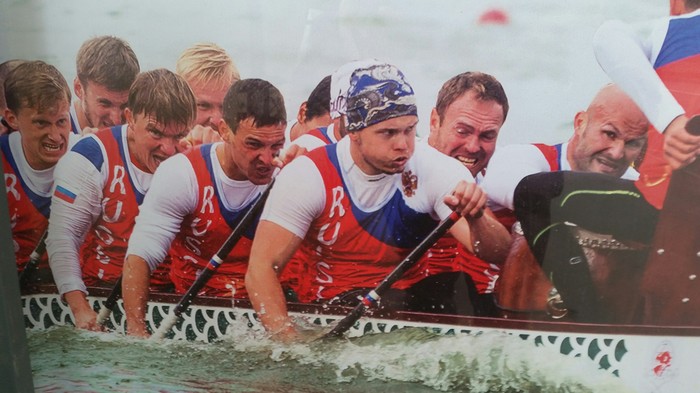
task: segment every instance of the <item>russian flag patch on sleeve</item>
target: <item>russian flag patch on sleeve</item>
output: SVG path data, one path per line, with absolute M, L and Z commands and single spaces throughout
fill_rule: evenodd
M 62 186 L 58 185 L 55 190 L 54 192 L 54 196 L 60 199 L 72 204 L 75 200 L 77 195 L 71 191 Z

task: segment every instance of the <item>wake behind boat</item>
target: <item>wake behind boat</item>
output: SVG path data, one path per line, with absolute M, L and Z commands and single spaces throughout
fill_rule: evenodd
M 509 334 L 528 342 L 533 352 L 553 349 L 568 357 L 581 358 L 617 377 L 634 391 L 645 392 L 698 391 L 700 384 L 695 375 L 696 356 L 700 351 L 700 327 L 661 327 L 653 326 L 586 324 L 559 321 L 545 322 L 408 312 L 376 312 L 359 320 L 348 332 L 349 337 L 391 332 L 403 328 L 421 328 L 440 335 L 456 335 Z M 176 340 L 187 340 L 214 343 L 222 338 L 236 334 L 236 328 L 243 326 L 262 332 L 263 328 L 249 302 L 224 298 L 197 297 L 167 337 Z M 37 286 L 22 295 L 22 304 L 26 327 L 32 331 L 73 324 L 70 308 L 61 301 L 53 286 Z M 324 331 L 350 312 L 350 307 L 289 303 L 289 310 L 294 319 L 303 326 Z M 147 323 L 153 332 L 179 300 L 178 294 L 152 294 L 147 313 Z M 123 303 L 119 301 L 106 325 L 113 332 L 125 334 Z M 106 288 L 90 288 L 90 305 L 100 310 L 109 292 Z

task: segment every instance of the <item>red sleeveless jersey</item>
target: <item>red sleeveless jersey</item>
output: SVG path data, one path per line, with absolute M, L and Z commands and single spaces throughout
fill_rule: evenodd
M 144 195 L 135 188 L 128 168 L 125 152 L 128 148 L 123 141 L 122 126 L 116 126 L 109 129 L 104 129 L 94 134 L 95 138 L 83 138 L 72 149 L 88 158 L 99 170 L 105 161 L 108 166 L 107 180 L 102 191 L 103 195 L 101 215 L 92 226 L 81 249 L 83 279 L 86 285 L 98 285 L 105 282 L 113 284 L 121 275 L 129 238 Z M 168 276 L 169 259 L 168 258 L 151 274 L 151 289 L 163 288 L 171 283 Z
M 174 240 L 171 247 L 172 260 L 171 277 L 178 293 L 185 293 L 196 279 L 200 271 L 206 267 L 210 259 L 220 248 L 240 220 L 257 199 L 253 200 L 246 206 L 236 211 L 228 211 L 219 200 L 219 191 L 216 186 L 210 153 L 213 145 L 203 145 L 187 154 L 197 179 L 198 186 L 197 190 L 198 200 L 195 212 L 186 216 L 182 222 L 180 231 Z M 248 298 L 244 280 L 254 233 L 258 222 L 259 216 L 241 238 L 199 294 L 211 296 L 233 296 L 237 298 Z
M 20 173 L 13 153 L 10 148 L 9 139 L 9 134 L 0 136 L 0 149 L 2 153 L 2 160 L 12 234 L 12 239 L 18 272 L 22 271 L 42 235 L 47 228 L 51 197 L 47 197 L 36 194 L 30 189 Z M 48 260 L 45 254 L 40 263 L 39 268 L 48 268 Z
M 397 189 L 393 196 L 384 206 L 373 212 L 364 212 L 355 205 L 342 178 L 336 151 L 336 144 L 311 151 L 308 156 L 315 164 L 321 174 L 326 192 L 326 201 L 322 214 L 312 222 L 300 249 L 306 260 L 301 267 L 302 272 L 298 298 L 304 302 L 329 299 L 354 288 L 372 288 L 379 284 L 437 224 L 428 213 L 420 213 L 407 206 L 402 191 Z M 394 288 L 405 289 L 424 277 L 409 272 L 395 284 Z
M 669 23 L 669 27 L 654 66 L 658 75 L 689 117 L 696 114 L 700 113 L 700 60 L 700 15 L 689 18 L 682 18 L 672 19 Z M 648 202 L 658 209 L 662 208 L 668 187 L 671 169 L 664 157 L 663 148 L 663 135 L 650 126 L 647 148 L 644 158 L 639 168 L 640 176 L 635 185 L 642 193 Z

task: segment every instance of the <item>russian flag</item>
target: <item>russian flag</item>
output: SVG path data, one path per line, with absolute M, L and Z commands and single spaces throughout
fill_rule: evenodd
M 74 202 L 77 195 L 69 190 L 61 186 L 57 186 L 54 192 L 54 196 L 60 199 L 72 204 Z

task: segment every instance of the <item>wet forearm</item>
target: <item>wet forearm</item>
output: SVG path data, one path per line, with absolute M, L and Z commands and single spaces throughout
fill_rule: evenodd
M 127 320 L 127 330 L 130 335 L 144 336 L 148 334 L 145 321 L 146 310 L 148 298 L 148 290 L 149 286 L 150 270 L 144 259 L 134 255 L 129 255 L 126 260 L 122 275 L 122 290 L 125 312 Z

